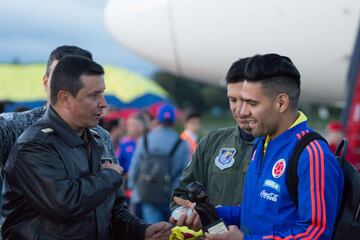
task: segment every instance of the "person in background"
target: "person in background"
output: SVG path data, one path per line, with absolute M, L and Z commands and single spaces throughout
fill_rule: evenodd
M 146 124 L 145 125 L 145 133 L 147 133 L 151 130 L 152 130 L 154 126 L 153 125 L 154 118 L 149 111 L 145 110 L 141 110 L 136 114 L 139 116 L 143 118 L 144 118 Z
M 194 111 L 190 111 L 186 114 L 185 119 L 185 121 L 184 126 L 185 126 L 184 130 L 181 134 L 180 137 L 189 144 L 191 156 L 192 156 L 196 149 L 198 144 L 198 136 L 201 126 L 201 117 L 200 113 Z
M 119 163 L 124 169 L 124 181 L 123 188 L 127 202 L 130 203 L 130 211 L 140 218 L 143 218 L 141 207 L 141 203 L 138 195 L 136 191 L 134 191 L 128 187 L 128 171 L 130 167 L 133 155 L 136 148 L 137 142 L 141 136 L 143 136 L 147 131 L 147 124 L 145 119 L 140 112 L 130 115 L 126 122 L 126 136 L 122 138 L 118 146 L 119 151 L 118 158 Z
M 168 155 L 175 146 L 175 151 L 171 159 L 167 159 L 170 163 L 170 171 L 161 166 L 156 170 L 163 171 L 160 175 L 163 176 L 169 174 L 169 178 L 171 190 L 177 186 L 179 178 L 189 161 L 189 147 L 187 143 L 181 140 L 179 135 L 174 128 L 175 120 L 175 110 L 173 106 L 169 104 L 165 104 L 159 108 L 156 117 L 158 124 L 154 129 L 140 139 L 134 153 L 130 167 L 129 174 L 129 187 L 133 189 L 134 193 L 132 194 L 139 194 L 140 200 L 142 204 L 142 209 L 143 219 L 147 222 L 151 223 L 169 219 L 170 213 L 169 205 L 170 196 L 168 196 L 169 199 L 160 199 L 156 196 L 154 196 L 160 202 L 154 203 L 144 201 L 139 190 L 139 179 L 141 179 L 140 172 L 141 174 L 140 167 L 149 155 L 148 153 L 155 153 L 169 156 Z M 159 189 L 149 189 L 153 194 Z M 145 148 L 145 138 L 147 143 L 147 148 Z
M 118 159 L 119 163 L 124 169 L 124 173 L 127 173 L 131 164 L 131 159 L 136 148 L 136 144 L 139 138 L 144 135 L 147 130 L 146 127 L 146 121 L 143 116 L 142 116 L 137 113 L 136 113 L 132 115 L 126 120 L 126 136 L 122 138 L 119 144 L 119 152 Z
M 340 121 L 333 121 L 329 122 L 326 128 L 326 139 L 332 152 L 335 154 L 338 146 L 342 140 L 345 136 L 345 132 L 343 127 Z M 357 157 L 355 153 L 354 153 L 356 149 L 355 148 L 351 148 L 351 142 L 347 150 L 346 159 L 348 161 L 356 168 L 360 171 L 360 162 Z
M 327 131 L 326 138 L 327 140 L 330 148 L 333 153 L 335 154 L 336 149 L 338 145 L 344 137 L 344 133 L 342 125 L 339 121 L 333 121 L 329 122 L 326 128 L 326 133 Z
M 123 124 L 121 119 L 112 119 L 105 123 L 104 124 L 104 128 L 109 132 L 115 151 L 116 156 L 118 156 L 120 151 L 119 148 L 119 143 L 121 138 L 124 133 L 125 129 L 124 130 Z

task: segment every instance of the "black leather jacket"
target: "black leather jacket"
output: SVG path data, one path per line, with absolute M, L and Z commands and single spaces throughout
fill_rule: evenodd
M 99 136 L 89 130 L 85 130 L 88 142 L 79 137 L 60 117 L 53 109 L 49 108 L 42 118 L 22 134 L 11 151 L 10 155 L 5 167 L 4 180 L 4 187 L 2 197 L 2 215 L 5 219 L 1 231 L 3 239 L 40 240 L 67 239 L 82 239 L 87 240 L 98 239 L 102 240 L 115 239 L 144 239 L 144 232 L 148 225 L 130 214 L 117 197 L 116 192 L 121 184 L 121 176 L 115 171 L 111 169 L 101 169 L 100 164 L 103 151 L 103 147 L 99 140 Z

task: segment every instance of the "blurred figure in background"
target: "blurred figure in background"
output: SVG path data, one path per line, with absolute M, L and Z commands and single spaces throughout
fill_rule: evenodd
M 122 139 L 118 145 L 118 159 L 119 163 L 124 169 L 124 176 L 123 174 L 124 183 L 122 186 L 128 203 L 130 203 L 130 208 L 131 212 L 137 216 L 137 217 L 142 218 L 141 203 L 138 195 L 136 191 L 135 191 L 134 195 L 132 190 L 128 186 L 128 171 L 130 167 L 133 154 L 136 148 L 137 142 L 140 137 L 144 135 L 147 131 L 147 124 L 145 119 L 140 112 L 132 115 L 127 119 L 126 124 L 126 136 Z
M 173 106 L 167 104 L 159 107 L 156 118 L 159 125 L 139 140 L 138 144 L 131 162 L 129 173 L 129 187 L 133 189 L 133 195 L 139 196 L 142 204 L 142 209 L 143 219 L 149 223 L 156 222 L 160 219 L 164 220 L 168 220 L 170 215 L 170 210 L 169 205 L 172 189 L 178 185 L 178 180 L 189 161 L 189 147 L 187 143 L 181 140 L 179 134 L 174 130 L 175 116 L 175 110 Z
M 149 111 L 145 110 L 141 110 L 136 114 L 139 116 L 144 118 L 145 122 L 145 133 L 149 132 L 150 130 L 154 128 L 154 123 L 153 125 L 154 118 Z
M 137 113 L 135 113 L 128 118 L 126 122 L 126 135 L 125 137 L 121 139 L 119 146 L 119 152 L 118 159 L 119 163 L 124 169 L 124 173 L 127 173 L 129 169 L 132 157 L 136 147 L 136 143 L 139 138 L 144 135 L 144 134 L 147 130 L 146 131 L 146 126 L 147 124 L 145 118 Z
M 198 143 L 198 136 L 201 126 L 201 116 L 198 112 L 191 110 L 186 114 L 185 121 L 184 125 L 185 127 L 184 131 L 180 135 L 182 139 L 188 143 L 190 148 L 190 152 L 191 156 L 195 151 L 197 147 Z
M 332 121 L 330 122 L 329 122 L 326 128 L 326 133 L 327 131 L 326 138 L 327 140 L 330 148 L 333 153 L 335 154 L 336 149 L 339 143 L 340 143 L 344 136 L 344 133 L 342 125 L 339 121 Z
M 124 128 L 123 123 L 121 119 L 114 119 L 104 123 L 104 127 L 109 133 L 112 140 L 113 145 L 115 150 L 116 156 L 118 156 L 120 152 L 119 147 L 119 143 L 121 138 L 124 133 L 125 129 Z

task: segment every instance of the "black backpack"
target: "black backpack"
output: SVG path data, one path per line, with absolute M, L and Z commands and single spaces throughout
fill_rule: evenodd
M 351 163 L 348 162 L 345 158 L 348 146 L 348 139 L 343 139 L 337 148 L 335 155 L 340 164 L 344 174 L 344 190 L 341 205 L 338 213 L 333 236 L 333 240 L 348 239 L 359 239 L 360 237 L 360 174 Z M 297 144 L 288 164 L 288 170 L 286 176 L 286 181 L 289 192 L 297 207 L 298 205 L 298 195 L 297 191 L 298 181 L 297 170 L 298 160 L 301 153 L 310 142 L 316 139 L 326 141 L 321 135 L 315 132 L 310 132 L 302 137 Z
M 180 144 L 182 140 L 179 138 L 171 149 L 169 153 L 163 154 L 164 153 L 149 152 L 148 147 L 147 137 L 145 134 L 144 139 L 144 148 L 145 152 L 141 157 L 139 168 L 139 173 L 136 180 L 136 185 L 138 189 L 141 201 L 143 202 L 155 204 L 166 204 L 170 202 L 171 195 L 172 191 L 171 182 L 171 159 Z

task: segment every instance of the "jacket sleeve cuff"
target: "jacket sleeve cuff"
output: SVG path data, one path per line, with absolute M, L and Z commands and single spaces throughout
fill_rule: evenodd
M 115 190 L 121 186 L 122 182 L 122 177 L 119 173 L 112 169 L 108 168 L 104 169 L 103 168 L 100 172 L 100 175 L 102 175 L 106 182 L 110 183 L 112 185 L 113 189 L 114 190 Z
M 219 207 L 216 207 L 216 211 L 219 217 L 223 220 L 226 225 L 235 225 L 239 227 L 240 227 L 241 215 L 241 207 L 239 206 L 223 206 Z
M 144 222 L 144 221 L 131 214 L 123 205 L 118 205 L 113 211 L 112 223 L 113 229 L 113 235 L 114 233 L 113 239 L 123 239 L 144 240 L 145 238 L 145 232 L 147 228 L 147 227 L 151 225 Z

